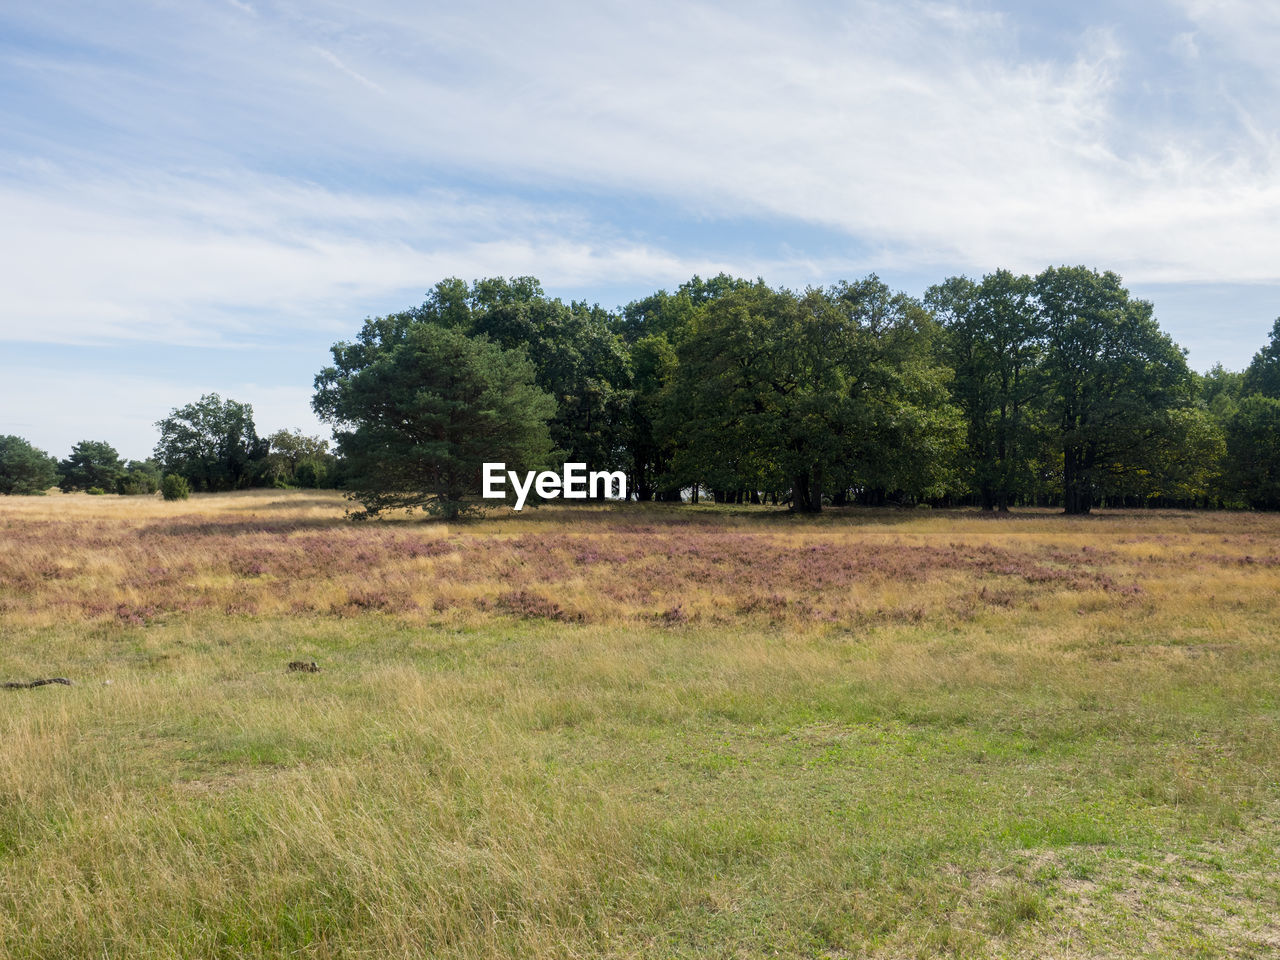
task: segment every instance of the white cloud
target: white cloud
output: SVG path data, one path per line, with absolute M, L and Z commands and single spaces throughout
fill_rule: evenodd
M 98 151 L 46 126 L 42 162 L 15 163 L 0 184 L 1 336 L 74 341 L 127 338 L 191 343 L 314 326 L 345 330 L 373 304 L 404 295 L 411 303 L 440 276 L 534 273 L 552 288 L 615 282 L 657 286 L 718 269 L 802 283 L 878 270 L 1039 268 L 1050 262 L 1083 262 L 1120 270 L 1131 280 L 1268 282 L 1280 278 L 1280 161 L 1273 100 L 1235 99 L 1239 120 L 1231 138 L 1206 142 L 1196 129 L 1149 123 L 1125 104 L 1132 57 L 1123 37 L 1101 28 L 1074 38 L 1076 54 L 1064 60 L 1023 51 L 1015 18 L 961 4 L 858 1 L 838 7 L 739 3 L 476 4 L 425 13 L 418 4 L 317 2 L 301 6 L 229 4 L 146 8 L 135 23 L 100 15 L 77 20 L 55 3 L 29 15 L 41 30 L 78 33 L 101 48 L 94 63 L 28 57 L 18 68 L 54 100 L 114 132 Z M 759 219 L 817 226 L 869 253 L 843 262 L 804 252 L 744 256 L 707 244 L 649 240 L 606 213 L 614 196 L 672 205 L 707 221 Z M 1187 0 L 1191 26 L 1245 62 L 1274 63 L 1280 16 L 1263 5 Z M 549 199 L 516 199 L 527 186 L 556 191 Z

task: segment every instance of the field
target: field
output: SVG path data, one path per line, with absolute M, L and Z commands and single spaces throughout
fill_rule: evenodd
M 337 495 L 269 492 L 165 501 L 79 495 L 0 499 L 0 682 L 65 675 L 75 685 L 0 690 L 0 957 L 1251 957 L 1280 954 L 1280 515 L 1110 511 L 1076 519 L 1033 510 L 997 518 L 970 511 L 835 511 L 810 519 L 761 508 L 615 506 L 541 509 L 459 524 L 346 521 Z M 296 659 L 318 661 L 319 674 L 285 671 Z

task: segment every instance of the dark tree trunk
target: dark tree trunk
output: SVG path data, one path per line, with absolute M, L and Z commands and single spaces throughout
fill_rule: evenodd
M 1092 498 L 1084 470 L 1084 455 L 1078 447 L 1068 447 L 1064 452 L 1064 483 L 1063 490 L 1064 512 L 1070 515 L 1083 515 L 1091 512 Z

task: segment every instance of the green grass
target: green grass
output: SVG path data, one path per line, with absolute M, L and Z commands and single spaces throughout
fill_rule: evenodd
M 1050 651 L 992 658 L 1017 638 L 905 627 L 859 636 L 502 624 L 445 631 L 370 616 L 357 621 L 232 621 L 119 629 L 112 637 L 11 635 L 5 657 L 78 654 L 76 687 L 5 692 L 0 814 L 0 941 L 7 956 L 1042 956 L 1256 956 L 1275 948 L 1280 879 L 1274 868 L 1278 656 L 1271 647 L 1216 660 L 1189 659 L 1155 670 L 1141 659 L 1068 659 Z M 286 674 L 285 662 L 315 656 L 320 675 Z M 909 643 L 928 646 L 928 669 L 898 656 Z
M 447 528 L 426 524 L 345 525 L 339 500 L 271 493 L 168 503 L 85 496 L 0 503 L 0 680 L 68 675 L 76 685 L 0 691 L 0 957 L 14 957 L 596 957 L 1280 957 L 1280 654 L 1275 617 L 1280 516 L 1138 512 L 1069 519 L 1032 511 L 1007 520 L 965 511 L 846 511 L 807 521 L 774 513 L 716 509 L 552 510 Z M 288 661 L 316 659 L 320 674 L 288 673 Z

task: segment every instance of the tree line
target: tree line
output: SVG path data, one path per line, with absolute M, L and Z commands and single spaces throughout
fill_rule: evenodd
M 826 504 L 974 504 L 993 511 L 1034 504 L 1085 514 L 1098 505 L 1280 508 L 1280 320 L 1247 371 L 1196 373 L 1155 319 L 1151 303 L 1132 297 L 1115 273 L 1061 266 L 1031 277 L 1000 270 L 979 279 L 950 277 L 918 299 L 890 290 L 878 277 L 797 291 L 724 275 L 657 292 L 615 311 L 549 297 L 535 278 L 441 281 L 415 309 L 366 320 L 356 339 L 333 346 L 333 362 L 316 377 L 315 411 L 333 425 L 350 492 L 371 515 L 390 507 L 422 506 L 455 516 L 477 493 L 481 461 L 502 460 L 523 470 L 583 461 L 593 469 L 624 470 L 638 500 L 790 504 L 795 511 L 816 512 Z
M 64 492 L 85 492 L 91 494 L 149 495 L 161 492 L 168 499 L 184 499 L 191 491 L 216 492 L 266 486 L 312 488 L 338 485 L 341 481 L 340 460 L 329 451 L 329 441 L 294 430 L 280 430 L 266 437 L 258 436 L 251 405 L 208 393 L 197 401 L 171 411 L 169 415 L 156 423 L 161 435 L 150 459 L 125 461 L 108 441 L 85 440 L 74 445 L 68 457 L 60 461 L 17 436 L 0 436 L 0 494 L 41 494 L 56 486 Z
M 1059 266 L 1030 277 L 1000 270 L 977 279 L 950 277 L 917 299 L 891 290 L 876 277 L 797 291 L 722 274 L 658 291 L 618 309 L 549 297 L 534 277 L 442 280 L 417 308 L 365 320 L 355 339 L 332 346 L 332 363 L 316 376 L 314 410 L 333 427 L 336 446 L 294 430 L 258 437 L 249 405 L 208 394 L 156 423 L 161 433 L 152 460 L 124 463 L 107 443 L 85 440 L 61 463 L 16 437 L 0 437 L 0 493 L 31 492 L 57 484 L 65 490 L 150 494 L 170 476 L 190 489 L 208 492 L 258 486 L 343 486 L 369 516 L 387 509 L 422 506 L 451 517 L 475 503 L 483 461 L 503 461 L 515 469 L 555 468 L 567 461 L 627 473 L 629 490 L 641 501 L 787 504 L 799 512 L 819 511 L 826 504 L 972 504 L 997 512 L 1021 505 L 1055 506 L 1079 515 L 1099 506 L 1280 508 L 1280 319 L 1246 371 L 1190 371 L 1183 351 L 1157 325 L 1151 303 L 1132 297 L 1115 273 Z

